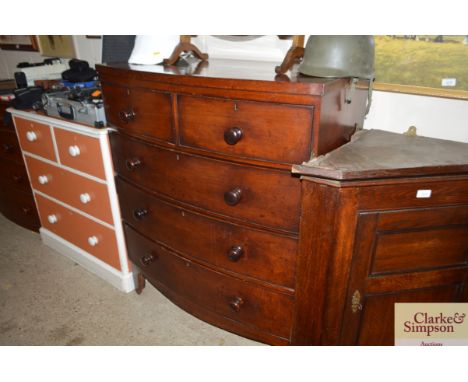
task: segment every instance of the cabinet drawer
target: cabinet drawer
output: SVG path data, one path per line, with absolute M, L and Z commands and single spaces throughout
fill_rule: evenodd
M 77 133 L 69 131 L 63 129 L 55 128 L 54 131 L 61 163 L 64 165 L 97 177 L 105 180 L 105 174 L 103 161 L 99 139 L 87 136 Z
M 239 101 L 187 96 L 178 96 L 178 109 L 180 124 L 180 144 L 235 156 L 266 160 L 284 163 L 301 163 L 310 159 L 312 143 L 312 132 L 313 108 L 256 102 Z
M 140 267 L 148 279 L 157 285 L 161 284 L 180 296 L 205 309 L 210 310 L 220 315 L 223 320 L 233 320 L 283 338 L 289 338 L 292 324 L 293 308 L 293 297 L 271 291 L 256 285 L 214 271 L 164 249 L 138 234 L 126 225 L 125 229 L 130 259 Z
M 164 141 L 173 142 L 174 138 L 172 119 L 172 103 L 170 94 L 166 93 L 157 92 L 150 89 L 136 88 L 129 88 L 121 86 L 108 84 L 102 84 L 105 101 L 105 107 L 107 119 L 110 123 L 126 131 L 127 133 L 149 137 Z
M 21 151 L 15 131 L 10 130 L 0 129 L 0 159 L 8 159 L 13 160 L 20 163 L 23 161 Z
M 175 250 L 191 257 L 202 260 L 215 266 L 245 275 L 251 276 L 272 283 L 294 288 L 297 240 L 287 237 L 275 235 L 258 230 L 247 229 L 221 220 L 217 220 L 173 206 L 117 178 L 117 191 L 122 202 L 121 206 L 123 219 L 143 234 L 170 247 Z
M 17 117 L 14 118 L 14 119 L 19 141 L 23 150 L 53 161 L 56 161 L 56 157 L 54 147 L 51 130 L 50 126 L 36 122 Z
M 31 189 L 26 169 L 23 163 L 19 163 L 11 161 L 4 159 L 0 165 L 0 187 L 4 187 L 8 188 L 12 187 L 18 189 L 31 193 Z
M 121 270 L 115 234 L 114 230 L 108 228 L 68 209 L 40 195 L 36 194 L 36 199 L 42 226 L 52 232 L 115 268 Z
M 370 274 L 397 273 L 424 270 L 432 270 L 440 268 L 464 265 L 468 264 L 468 206 L 459 206 L 403 211 L 388 212 L 380 213 L 375 228 L 375 236 L 373 248 L 373 258 Z
M 0 211 L 5 217 L 19 225 L 30 230 L 38 231 L 40 226 L 39 219 L 32 193 L 5 187 L 1 184 L 0 187 Z
M 228 216 L 282 229 L 296 232 L 298 228 L 300 203 L 300 181 L 286 172 L 262 169 L 250 166 L 232 164 L 222 161 L 208 159 L 161 148 L 126 138 L 118 134 L 112 134 L 111 138 L 116 171 L 123 177 L 157 192 L 186 203 Z
M 364 187 L 360 190 L 360 208 L 365 209 L 375 209 L 421 207 L 454 204 L 468 203 L 468 180 L 432 181 L 425 181 L 421 179 L 416 182 L 391 185 Z
M 31 179 L 31 183 L 34 189 L 42 192 L 112 225 L 113 221 L 107 187 L 107 184 L 98 183 L 92 180 L 30 157 L 26 156 L 26 161 Z

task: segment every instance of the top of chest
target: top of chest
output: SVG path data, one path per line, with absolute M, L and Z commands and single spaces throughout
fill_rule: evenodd
M 253 92 L 260 93 L 265 92 L 279 95 L 308 96 L 322 96 L 329 92 L 341 87 L 350 81 L 346 79 L 330 79 L 304 76 L 293 70 L 289 75 L 276 75 L 275 70 L 275 63 L 237 60 L 223 60 L 219 59 L 206 62 L 200 62 L 196 67 L 185 67 L 154 65 L 135 65 L 124 63 L 119 63 L 96 66 L 104 81 L 123 80 L 135 85 L 142 81 L 152 82 L 156 87 L 157 83 L 167 87 L 171 85 L 180 88 L 186 87 L 207 88 L 228 91 Z

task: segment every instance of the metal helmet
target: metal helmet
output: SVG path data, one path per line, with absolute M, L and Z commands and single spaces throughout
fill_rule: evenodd
M 350 77 L 368 79 L 372 80 L 374 77 L 374 36 L 339 35 L 332 36 L 318 35 L 312 35 L 308 38 L 302 63 L 299 68 L 299 72 L 306 75 L 320 77 Z

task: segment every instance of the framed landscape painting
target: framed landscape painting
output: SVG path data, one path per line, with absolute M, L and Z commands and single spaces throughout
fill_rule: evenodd
M 376 89 L 418 94 L 436 95 L 457 98 L 468 98 L 468 36 L 442 35 L 381 35 L 375 36 L 375 49 Z

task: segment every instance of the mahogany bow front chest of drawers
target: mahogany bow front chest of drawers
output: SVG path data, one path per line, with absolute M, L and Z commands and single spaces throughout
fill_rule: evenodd
M 350 104 L 344 101 L 349 91 L 347 79 L 312 79 L 293 76 L 287 81 L 275 80 L 274 64 L 236 61 L 213 60 L 191 75 L 178 73 L 177 67 L 112 65 L 98 67 L 102 83 L 107 119 L 118 131 L 111 139 L 117 187 L 125 228 L 129 257 L 143 276 L 174 302 L 189 312 L 215 325 L 254 339 L 273 344 L 297 343 L 300 335 L 296 291 L 303 286 L 297 284 L 301 240 L 300 225 L 302 202 L 300 178 L 291 175 L 291 166 L 327 152 L 347 142 L 358 125 L 362 125 L 367 91 L 355 91 Z

